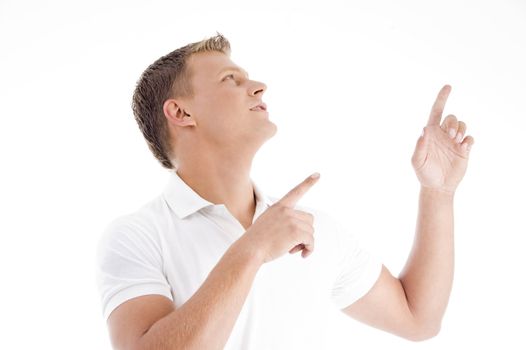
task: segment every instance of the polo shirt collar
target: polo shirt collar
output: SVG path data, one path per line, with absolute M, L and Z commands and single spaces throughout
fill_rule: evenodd
M 163 195 L 170 208 L 176 213 L 178 217 L 182 219 L 205 207 L 217 205 L 203 198 L 197 193 L 187 184 L 182 179 L 175 170 L 169 170 L 169 180 L 163 192 Z M 273 204 L 272 200 L 264 194 L 258 185 L 251 179 L 256 197 L 256 206 L 261 202 L 267 207 Z

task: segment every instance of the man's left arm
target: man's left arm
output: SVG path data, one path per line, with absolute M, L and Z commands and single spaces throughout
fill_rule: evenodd
M 438 333 L 447 304 L 452 286 L 454 258 L 453 231 L 453 195 L 446 193 L 435 191 L 422 187 L 420 191 L 419 206 L 416 233 L 412 249 L 406 264 L 398 279 L 393 276 L 384 265 L 379 278 L 371 290 L 363 297 L 343 310 L 348 315 L 360 321 L 375 327 L 414 341 L 424 340 L 434 336 Z
M 448 301 L 452 286 L 454 266 L 454 225 L 453 202 L 456 189 L 466 171 L 470 148 L 474 142 L 473 136 L 465 136 L 466 124 L 457 120 L 454 115 L 448 115 L 441 124 L 442 112 L 451 88 L 446 84 L 440 91 L 431 111 L 428 123 L 418 141 L 412 159 L 412 165 L 421 184 L 416 232 L 412 249 L 406 264 L 399 277 L 395 278 L 385 266 L 375 284 L 366 295 L 342 310 L 348 315 L 364 323 L 414 341 L 425 340 L 438 334 Z

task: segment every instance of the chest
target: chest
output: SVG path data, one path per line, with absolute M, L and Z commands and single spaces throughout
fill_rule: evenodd
M 220 219 L 214 218 L 205 218 L 205 226 L 202 220 L 198 226 L 189 222 L 186 226 L 173 227 L 172 232 L 167 238 L 163 245 L 165 274 L 172 289 L 176 305 L 181 305 L 193 295 L 202 284 L 230 246 L 243 235 L 244 230 L 239 223 L 229 217 Z M 290 308 L 299 308 L 306 303 L 312 302 L 313 298 L 319 300 L 329 297 L 336 270 L 332 245 L 330 240 L 325 238 L 324 232 L 315 232 L 315 248 L 312 254 L 306 258 L 301 258 L 301 251 L 294 254 L 287 253 L 272 261 L 261 266 L 255 277 L 252 288 L 254 296 L 263 307 L 267 303 L 275 305 L 278 303 L 283 304 L 285 309 Z

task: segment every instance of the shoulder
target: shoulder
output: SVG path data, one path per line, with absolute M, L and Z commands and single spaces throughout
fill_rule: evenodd
M 133 212 L 120 215 L 106 223 L 99 238 L 98 245 L 99 249 L 112 246 L 130 247 L 144 247 L 148 246 L 155 249 L 159 249 L 160 242 L 158 225 L 160 220 L 159 213 L 163 212 L 156 209 L 160 204 L 158 198 L 150 201 L 138 209 Z

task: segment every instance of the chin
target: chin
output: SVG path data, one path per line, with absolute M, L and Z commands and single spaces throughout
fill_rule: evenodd
M 272 127 L 270 128 L 269 126 L 270 131 L 269 132 L 269 137 L 267 138 L 270 138 L 274 136 L 277 132 L 278 128 L 276 124 L 270 121 L 268 122 L 270 123 Z
M 270 126 L 264 128 L 260 128 L 257 138 L 260 139 L 256 142 L 260 145 L 256 147 L 258 148 L 260 147 L 264 144 L 270 139 L 277 133 L 277 126 L 273 123 L 269 123 L 272 125 L 268 125 Z M 266 130 L 261 130 L 264 129 Z

